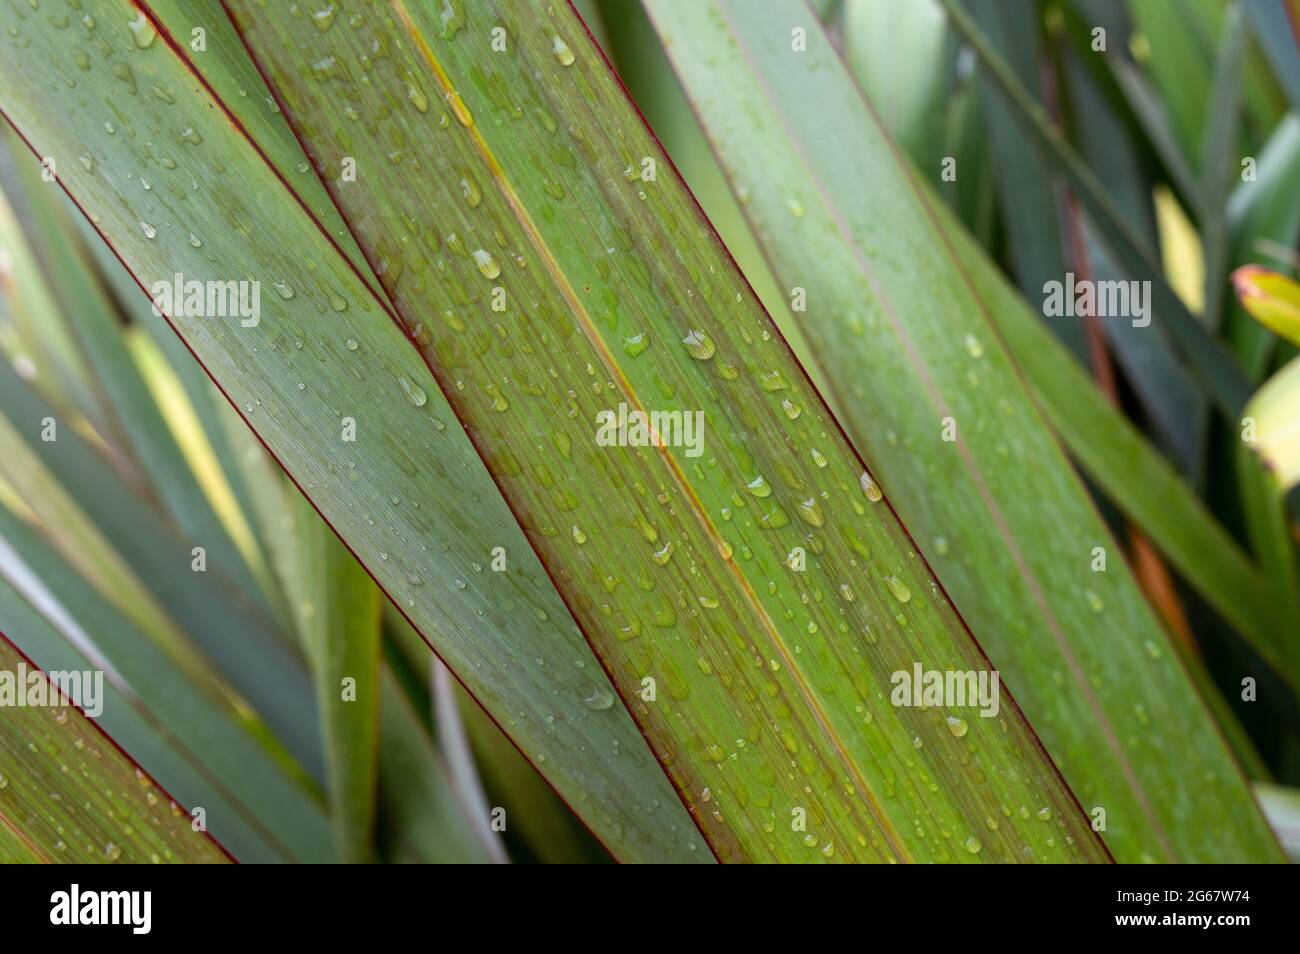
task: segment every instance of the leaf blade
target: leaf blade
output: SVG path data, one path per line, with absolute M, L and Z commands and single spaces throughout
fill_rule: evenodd
M 441 285 L 404 284 L 392 274 L 396 256 L 383 242 L 399 225 L 397 197 L 372 178 L 328 185 L 400 313 L 437 315 L 448 307 L 438 288 L 463 288 L 462 311 L 473 315 L 474 297 L 499 277 L 512 296 L 547 324 L 507 353 L 539 356 L 522 372 L 509 370 L 497 349 L 476 349 L 473 366 L 455 321 L 408 326 L 435 372 L 581 625 L 661 755 L 722 859 L 763 858 L 916 858 L 1045 857 L 1057 849 L 1102 858 L 1085 828 L 1064 848 L 1011 818 L 996 829 L 984 825 L 997 805 L 979 785 L 973 794 L 982 808 L 958 805 L 949 791 L 923 791 L 907 776 L 908 748 L 938 777 L 964 735 L 991 760 L 1015 759 L 978 718 L 958 728 L 889 712 L 879 688 L 907 650 L 902 628 L 913 628 L 934 665 L 966 671 L 980 668 L 975 649 L 937 590 L 923 607 L 910 593 L 932 585 L 891 515 L 862 503 L 861 466 L 737 279 L 675 180 L 619 189 L 657 150 L 642 127 L 627 122 L 627 104 L 567 10 L 466 6 L 466 17 L 501 18 L 518 58 L 484 56 L 455 29 L 439 31 L 427 8 L 400 4 L 372 18 L 413 105 L 370 138 L 347 142 L 329 119 L 339 92 L 363 115 L 378 109 L 367 84 L 349 83 L 346 67 L 317 85 L 304 65 L 354 62 L 353 35 L 331 30 L 306 42 L 285 16 L 237 2 L 236 22 L 319 168 L 334 169 L 342 155 L 356 156 L 358 169 L 380 167 L 399 140 L 416 163 L 438 170 L 431 193 L 400 200 L 415 221 L 441 221 L 466 242 L 462 256 L 448 237 Z M 548 390 L 529 392 L 527 376 L 538 371 L 567 383 L 607 377 L 610 400 L 641 411 L 653 400 L 679 410 L 703 406 L 731 452 L 698 465 L 681 447 L 593 456 L 591 425 L 605 397 L 572 387 L 554 421 L 534 422 Z M 835 628 L 839 613 L 880 633 L 856 642 L 871 668 L 854 687 L 840 648 L 801 636 L 784 612 L 776 579 L 801 528 L 816 528 L 845 519 L 874 555 L 872 572 L 864 579 L 848 542 L 829 535 L 818 543 L 842 590 L 839 610 L 808 609 L 813 626 Z M 1050 778 L 1018 716 L 1008 723 L 1035 790 L 1054 800 L 1059 819 L 1073 828 L 1079 816 Z M 905 803 L 967 835 L 965 852 L 927 842 L 888 792 L 904 785 Z M 556 157 L 545 179 L 526 174 L 534 148 L 559 131 L 558 114 L 581 132 L 571 156 Z M 482 118 L 514 109 L 492 97 L 493 89 L 529 90 L 533 122 L 517 133 Z M 683 230 L 679 262 L 654 260 L 646 243 L 663 243 L 659 226 L 639 209 L 642 202 Z M 553 206 L 561 195 L 573 197 L 573 209 L 599 209 L 614 220 L 575 232 Z M 810 457 L 776 450 L 825 428 L 824 476 Z M 838 698 L 858 695 L 893 752 L 884 752 Z M 510 448 L 540 444 L 560 451 L 530 469 L 510 464 Z M 818 829 L 804 840 L 784 834 L 784 810 L 803 807 Z M 665 683 L 657 704 L 637 705 L 633 687 L 648 668 Z M 732 657 L 740 633 L 769 664 L 761 677 Z M 439 100 L 447 104 L 438 142 L 421 138 L 422 116 Z M 576 580 L 607 577 L 604 609 L 583 596 Z M 597 490 L 605 481 L 658 495 L 644 503 Z M 790 757 L 811 783 L 794 783 L 769 769 Z M 751 724 L 733 712 L 735 692 L 764 714 Z M 616 324 L 597 290 L 612 289 L 626 324 Z M 655 317 L 665 301 L 687 318 L 669 323 Z M 788 715 L 763 702 L 768 692 L 790 699 Z M 422 271 L 435 263 L 412 253 L 403 266 Z M 475 188 L 456 189 L 462 165 L 471 171 Z M 652 336 L 649 350 L 614 327 Z M 1027 792 L 1017 777 L 1007 798 L 1020 804 Z M 829 806 L 841 788 L 851 799 L 838 811 Z M 645 598 L 629 591 L 638 575 L 646 578 Z M 813 485 L 831 488 L 822 496 L 794 496 Z M 727 316 L 725 324 L 700 305 L 699 296 Z M 646 641 L 651 626 L 676 638 Z M 490 74 L 482 85 L 467 81 L 477 68 Z M 571 330 L 548 316 L 571 315 Z M 593 143 L 618 144 L 612 157 Z
M 266 283 L 262 319 L 276 348 L 240 335 L 240 323 L 181 318 L 172 326 L 261 439 L 387 593 L 400 593 L 402 611 L 415 620 L 442 657 L 599 836 L 624 858 L 706 860 L 696 832 L 623 707 L 594 711 L 581 701 L 608 683 L 584 642 L 567 621 L 565 609 L 461 430 L 430 428 L 430 420 L 453 421 L 428 371 L 389 321 L 367 321 L 380 307 L 329 238 L 284 194 L 282 179 L 255 154 L 171 45 L 157 39 L 141 49 L 128 28 L 138 9 L 123 0 L 93 0 L 86 9 L 124 64 L 175 100 L 133 99 L 132 130 L 147 128 L 176 170 L 157 162 L 149 198 L 132 189 L 137 208 L 116 206 L 114 181 L 136 182 L 140 160 L 125 136 L 106 133 L 99 94 L 68 90 L 57 116 L 37 105 L 45 92 L 27 82 L 42 52 L 56 57 L 65 40 L 45 21 L 17 11 L 28 46 L 0 51 L 0 67 L 15 80 L 0 90 L 0 108 L 26 142 L 73 156 L 88 150 L 94 164 L 60 163 L 61 183 L 95 221 L 142 289 L 179 271 L 189 280 L 223 282 L 238 276 Z M 508 561 L 504 572 L 473 572 L 493 559 L 487 540 L 501 547 Z M 344 415 L 360 421 L 355 444 L 340 440 Z M 346 459 L 369 461 L 367 480 L 353 482 Z M 404 396 L 400 379 L 428 398 L 420 407 Z M 405 574 L 417 565 L 429 585 L 414 589 Z M 297 279 L 288 298 L 271 288 L 290 275 Z M 304 380 L 320 360 L 337 373 Z M 216 183 L 212 192 L 190 190 L 197 180 Z M 370 525 L 367 514 L 388 515 Z
M 1130 693 L 1116 688 L 1126 675 L 1144 685 L 1142 697 L 1174 719 L 1189 719 L 1198 757 L 1232 782 L 1230 811 L 1243 813 L 1234 850 L 1244 856 L 1277 857 L 1277 850 L 1227 752 L 1169 651 L 1146 655 L 1142 640 L 1161 647 L 1165 636 L 1123 566 L 1093 575 L 1079 541 L 1105 541 L 1109 535 L 1026 395 L 992 328 L 981 323 L 984 306 L 946 247 L 935 209 L 854 88 L 827 42 L 808 29 L 808 50 L 797 54 L 781 46 L 787 31 L 747 20 L 739 4 L 717 3 L 694 10 L 653 0 L 647 6 L 734 179 L 752 197 L 746 207 L 777 271 L 788 283 L 816 281 L 826 310 L 805 325 L 831 380 L 846 390 L 845 420 L 920 533 L 919 539 L 997 663 L 1006 669 L 1050 750 L 1057 756 L 1085 806 L 1109 805 L 1106 839 L 1118 858 L 1213 857 L 1222 846 L 1170 810 L 1182 787 L 1151 760 L 1136 760 Z M 824 183 L 841 181 L 866 164 L 876 188 L 831 197 Z M 1129 636 L 1102 651 L 1091 622 L 1102 615 Z M 941 450 L 936 425 L 946 417 L 958 422 L 961 454 Z M 801 222 L 792 223 L 772 182 L 807 199 Z M 808 12 L 794 4 L 781 8 L 785 26 L 807 25 Z M 936 478 L 963 493 L 941 498 L 924 490 Z M 1021 318 L 1050 343 L 1042 323 L 1025 313 Z M 984 409 L 999 408 L 997 425 L 989 429 Z M 850 302 L 870 315 L 834 313 Z M 989 551 L 990 538 L 1009 545 L 1006 554 Z M 1037 503 L 1046 496 L 1054 502 L 1048 519 Z M 924 436 L 891 452 L 901 436 Z M 954 555 L 979 552 L 981 565 Z M 818 102 L 816 114 L 799 104 Z
M 230 859 L 212 838 L 191 828 L 188 815 L 154 794 L 155 783 L 138 768 L 85 713 L 71 704 L 60 708 L 8 705 L 0 722 L 0 753 L 6 770 L 0 790 L 0 828 L 14 835 L 28 861 L 95 863 L 118 860 L 126 863 L 175 862 L 198 863 L 228 863 Z M 26 683 L 29 693 L 36 679 L 53 698 L 63 698 L 46 673 L 33 666 L 4 635 L 0 633 L 0 674 Z

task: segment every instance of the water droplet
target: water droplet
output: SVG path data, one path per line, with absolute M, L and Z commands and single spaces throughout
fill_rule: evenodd
M 283 299 L 293 299 L 295 293 L 292 287 L 285 281 L 273 282 L 273 286 Z
M 335 7 L 332 3 L 323 8 L 312 13 L 312 20 L 321 32 L 328 31 L 334 22 L 336 13 Z
M 427 112 L 429 105 L 427 97 L 417 82 L 412 74 L 407 72 L 407 97 L 418 112 L 423 113 Z
M 405 377 L 399 377 L 399 383 L 409 402 L 416 407 L 421 407 L 425 405 L 427 401 L 427 396 L 423 389 Z
M 442 7 L 439 14 L 440 26 L 440 38 L 445 39 L 450 39 L 464 26 L 464 18 L 456 0 L 442 0 Z
M 196 235 L 190 232 L 189 241 L 192 247 L 197 248 L 202 247 L 202 242 L 200 238 Z
M 867 499 L 873 502 L 877 502 L 881 500 L 883 496 L 881 489 L 869 472 L 864 471 L 860 478 L 860 487 Z
M 901 603 L 906 603 L 910 601 L 911 595 L 909 588 L 895 575 L 885 576 L 884 581 L 893 596 Z
M 628 337 L 624 339 L 624 349 L 626 354 L 630 357 L 636 357 L 648 349 L 649 345 L 649 335 L 643 332 L 636 335 Z
M 592 710 L 601 711 L 610 709 L 614 703 L 614 697 L 611 691 L 601 685 L 592 688 L 591 692 L 583 698 L 583 705 Z
M 355 338 L 350 337 L 345 340 L 345 346 L 347 350 L 355 352 L 358 348 L 359 344 Z
M 557 35 L 553 39 L 552 52 L 560 64 L 566 67 L 572 65 L 575 60 L 574 54 L 566 42 Z
M 963 843 L 963 848 L 968 852 L 972 854 L 978 854 L 981 850 L 982 846 L 980 840 L 975 836 L 971 834 Z
M 716 348 L 710 336 L 703 330 L 693 329 L 681 340 L 692 357 L 698 360 L 710 360 L 715 353 Z
M 135 18 L 129 22 L 129 27 L 132 33 L 135 46 L 143 50 L 151 46 L 156 36 L 156 31 L 151 21 L 141 12 L 137 11 Z
M 466 204 L 471 208 L 477 208 L 481 202 L 481 193 L 473 177 L 468 174 L 464 174 L 460 181 L 462 196 Z
M 950 731 L 955 737 L 960 738 L 965 736 L 968 730 L 967 723 L 963 720 L 954 716 L 947 716 L 946 723 Z
M 480 273 L 489 280 L 497 278 L 500 274 L 500 267 L 491 253 L 483 249 L 479 249 L 473 252 L 473 257 L 476 265 Z
M 820 527 L 824 525 L 824 516 L 816 498 L 812 497 L 798 503 L 797 510 L 799 515 L 809 526 Z
M 156 231 L 155 227 L 146 222 L 141 221 L 140 224 L 143 234 L 147 239 L 152 240 L 156 237 Z
M 750 482 L 746 486 L 749 493 L 756 498 L 765 498 L 771 495 L 772 490 L 771 487 L 763 476 L 759 474 Z

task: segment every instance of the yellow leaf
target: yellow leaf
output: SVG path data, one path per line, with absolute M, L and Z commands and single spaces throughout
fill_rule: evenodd
M 1252 317 L 1267 329 L 1293 343 L 1300 346 L 1300 284 L 1284 275 L 1253 265 L 1245 265 L 1232 272 L 1232 280 L 1237 294 L 1243 306 Z

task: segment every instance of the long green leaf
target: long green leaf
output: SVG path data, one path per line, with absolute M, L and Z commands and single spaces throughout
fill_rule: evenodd
M 289 594 L 315 677 L 317 703 L 320 708 L 337 845 L 341 861 L 360 862 L 368 860 L 375 809 L 380 707 L 379 659 L 380 597 L 375 584 L 304 498 L 299 495 L 293 503 L 292 533 L 296 540 L 297 564 Z
M 918 661 L 939 670 L 977 671 L 981 655 L 868 478 L 675 177 L 644 162 L 663 158 L 569 10 L 484 4 L 465 5 L 463 30 L 420 5 L 396 3 L 350 24 L 303 35 L 290 10 L 233 3 L 237 23 L 387 291 L 582 627 L 633 710 L 720 859 L 1102 859 L 1104 854 L 1013 708 L 996 721 L 889 706 L 890 675 Z M 620 407 L 701 415 L 705 447 L 689 439 L 673 447 L 613 447 L 598 437 L 602 411 Z M 395 163 L 401 175 L 422 171 L 428 189 L 395 191 L 378 171 Z M 374 42 L 388 52 L 379 76 L 358 83 L 359 57 Z M 341 108 L 386 119 L 362 138 L 336 121 Z M 501 22 L 512 56 L 493 55 L 485 24 Z M 1044 813 L 1065 826 L 1043 829 L 1025 799 L 1052 801 Z M 357 160 L 356 182 L 334 180 L 345 156 Z M 1024 806 L 1024 817 L 997 818 L 1008 805 Z
M 831 381 L 839 384 L 847 424 L 916 529 L 919 541 L 997 663 L 1020 692 L 1031 718 L 1086 808 L 1106 809 L 1106 842 L 1119 860 L 1280 857 L 1247 788 L 1092 505 L 1024 390 L 995 330 L 984 321 L 999 309 L 979 297 L 945 238 L 944 222 L 857 92 L 806 7 L 788 3 L 760 21 L 745 16 L 739 1 L 689 6 L 651 0 L 646 4 L 734 182 L 751 196 L 746 209 L 780 276 L 808 287 L 811 308 L 805 328 Z M 1215 816 L 1231 820 L 1215 833 L 1189 821 L 1209 797 L 1221 800 Z M 1188 771 L 1215 777 L 1212 793 L 1186 791 Z M 831 193 L 828 184 L 860 177 L 865 168 L 871 188 Z M 796 26 L 807 30 L 807 51 L 793 51 L 789 37 Z M 1106 569 L 1098 573 L 1097 548 L 1110 552 Z M 1176 768 L 1159 754 L 1176 747 L 1180 754 Z M 1049 344 L 1053 342 L 1039 320 L 1028 323 Z M 956 442 L 941 440 L 945 424 L 955 427 Z M 1081 373 L 1057 346 L 1058 361 Z M 788 196 L 798 201 L 801 214 L 792 216 Z M 1089 394 L 1084 380 L 1073 391 Z
M 178 273 L 193 281 L 260 280 L 261 322 L 245 329 L 237 319 L 172 317 L 177 331 L 332 527 L 520 747 L 614 853 L 628 860 L 708 860 L 708 851 L 622 705 L 599 706 L 614 692 L 422 361 L 333 243 L 287 194 L 281 178 L 223 113 L 173 46 L 126 0 L 85 0 L 83 14 L 66 33 L 23 6 L 3 7 L 20 37 L 0 41 L 0 107 L 27 142 L 68 159 L 58 163 L 61 181 L 145 289 Z M 61 85 L 54 110 L 41 64 L 64 62 L 76 37 L 95 52 L 86 77 L 70 59 L 76 86 Z M 248 103 L 235 82 L 228 91 L 235 106 Z M 148 167 L 151 190 L 139 187 L 140 168 Z
M 1056 346 L 1040 322 L 979 247 L 932 197 L 929 201 L 961 267 L 970 280 L 986 316 L 994 324 L 1028 380 L 1048 420 L 1069 452 L 1120 511 L 1146 532 L 1179 572 L 1283 675 L 1290 671 L 1275 651 L 1276 624 L 1260 572 L 1192 490 L 1124 417 L 1114 411 L 1069 356 Z
M 5 704 L 0 721 L 0 828 L 21 845 L 27 860 L 80 863 L 157 863 L 162 862 L 223 863 L 230 860 L 214 840 L 191 826 L 190 816 L 157 789 L 155 781 L 138 768 L 81 710 L 67 703 L 45 674 L 38 669 L 0 633 L 0 677 L 32 699 L 37 689 L 51 700 L 45 706 Z

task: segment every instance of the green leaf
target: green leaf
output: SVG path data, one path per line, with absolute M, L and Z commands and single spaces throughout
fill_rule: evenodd
M 232 4 L 241 33 L 318 165 L 406 328 L 437 375 L 541 557 L 719 857 L 725 860 L 1105 858 L 1015 710 L 996 720 L 895 708 L 885 698 L 892 675 L 923 657 L 929 668 L 976 671 L 980 654 L 874 487 L 677 180 L 662 164 L 651 179 L 645 161 L 663 158 L 568 8 L 464 6 L 465 29 L 440 25 L 433 10 L 413 3 L 371 13 L 357 29 L 302 32 L 289 10 Z M 598 437 L 603 412 L 620 406 L 701 414 L 707 450 L 680 433 L 674 447 L 609 447 Z M 335 121 L 340 111 L 374 116 L 397 94 L 408 103 L 363 139 Z M 371 83 L 358 83 L 350 65 L 378 37 L 390 58 Z M 398 192 L 369 170 L 390 168 L 395 152 L 403 171 L 422 170 L 428 189 Z M 484 24 L 503 24 L 513 56 L 492 54 Z M 804 584 L 789 565 L 795 546 L 811 550 Z M 1045 829 L 1027 807 L 1037 800 L 1066 827 Z M 356 158 L 356 182 L 332 180 L 344 157 Z M 1005 805 L 1025 806 L 1019 815 L 989 826 Z M 506 312 L 491 311 L 492 288 L 505 292 Z M 797 596 L 804 586 L 821 591 L 823 601 Z M 409 228 L 424 241 L 398 244 Z
M 30 370 L 30 376 L 69 407 L 76 409 L 102 426 L 103 422 L 87 369 L 64 324 L 57 317 L 57 306 L 47 284 L 34 278 L 40 274 L 34 255 L 4 194 L 0 191 L 0 316 L 9 332 L 7 349 L 12 360 L 21 359 Z
M 1288 668 L 1272 653 L 1274 620 L 1268 606 L 1263 581 L 1257 569 L 1184 481 L 1121 414 L 1117 414 L 1082 371 L 1042 328 L 1041 323 L 977 245 L 932 197 L 928 204 L 935 210 L 943 231 L 984 308 L 1029 381 L 1047 419 L 1071 455 L 1118 509 L 1147 533 L 1177 569 L 1284 676 Z
M 1294 660 L 1300 652 L 1300 570 L 1284 493 L 1300 480 L 1300 377 L 1294 361 L 1272 378 L 1246 408 L 1242 421 L 1244 442 L 1236 451 L 1237 477 L 1251 543 L 1271 584 L 1270 600 L 1279 619 L 1273 640 L 1284 659 Z
M 990 320 L 1011 323 L 1055 363 L 1050 372 L 1069 378 L 1076 422 L 1100 415 L 1112 434 L 1126 432 L 1038 319 L 985 297 L 988 276 L 973 269 L 971 246 L 945 237 L 958 231 L 928 196 L 859 96 L 826 39 L 809 28 L 807 52 L 790 51 L 790 28 L 808 25 L 806 10 L 791 3 L 759 21 L 743 16 L 740 2 L 688 6 L 651 0 L 648 8 L 736 187 L 751 196 L 746 209 L 781 278 L 810 291 L 805 329 L 845 409 L 844 424 L 854 435 L 993 660 L 1001 669 L 1086 809 L 1105 807 L 1109 821 L 1104 838 L 1118 860 L 1231 857 L 1276 859 L 1279 854 L 1248 790 L 1083 489 L 1023 388 Z M 1205 809 L 1206 797 L 1223 799 L 1214 814 L 1229 821 L 1214 833 L 1184 820 Z M 1094 454 L 1114 474 L 1127 466 L 1118 447 L 1104 443 Z M 1188 771 L 1214 775 L 1212 791 L 1187 792 L 1184 780 Z M 1194 500 L 1166 470 L 1156 472 L 1187 509 Z M 831 192 L 829 185 L 853 176 L 872 187 Z M 1110 551 L 1106 572 L 1092 571 L 1097 546 Z M 945 417 L 956 423 L 958 442 L 940 440 Z M 1177 747 L 1177 770 L 1156 754 Z M 789 214 L 787 196 L 799 199 L 803 215 Z M 1087 439 L 1097 440 L 1100 429 L 1084 424 Z M 1193 526 L 1215 533 L 1202 514 Z M 1137 456 L 1143 466 L 1159 459 L 1148 452 Z
M 224 863 L 230 859 L 212 838 L 192 829 L 189 817 L 78 708 L 69 704 L 49 678 L 0 634 L 0 683 L 32 699 L 38 690 L 50 702 L 46 705 L 5 705 L 0 723 L 0 857 L 9 862 L 16 860 L 4 846 L 17 846 L 23 861 L 81 863 L 114 862 L 144 864 L 161 862 Z
M 744 225 L 744 218 L 680 88 L 667 65 L 667 59 L 638 0 L 600 0 L 605 20 L 609 25 L 609 52 L 617 64 L 621 81 L 635 92 L 637 107 L 659 139 L 676 143 L 672 156 L 673 165 L 686 177 L 696 198 L 708 208 L 710 222 L 719 233 L 727 236 L 727 249 L 787 340 L 798 345 L 803 335 L 791 313 L 789 296 L 777 285 L 755 241 Z M 825 394 L 824 384 L 814 374 L 812 381 Z
M 291 533 L 296 541 L 296 573 L 287 589 L 315 678 L 317 702 L 320 709 L 336 843 L 341 861 L 354 863 L 368 861 L 375 810 L 380 704 L 379 661 L 380 595 L 373 581 L 302 496 L 295 495 Z
M 613 698 L 613 691 L 420 357 L 331 240 L 286 192 L 280 176 L 217 106 L 175 47 L 141 27 L 138 37 L 129 27 L 139 14 L 126 0 L 86 0 L 84 13 L 96 23 L 87 42 L 108 44 L 107 59 L 92 60 L 93 75 L 52 100 L 36 64 L 65 56 L 70 36 L 21 7 L 14 12 L 26 44 L 0 43 L 0 69 L 8 80 L 0 91 L 0 107 L 36 151 L 71 157 L 59 165 L 61 180 L 144 288 L 180 273 L 192 281 L 260 280 L 261 322 L 247 329 L 236 319 L 175 318 L 172 324 L 225 393 L 366 568 L 541 771 L 616 855 L 627 860 L 710 860 L 697 832 L 624 707 L 594 708 L 583 700 Z M 231 84 L 232 109 L 251 105 Z M 141 166 L 147 167 L 152 190 L 138 188 Z M 113 72 L 131 71 L 138 94 Z M 121 91 L 130 101 L 104 100 L 104 90 Z M 356 424 L 355 441 L 345 441 L 346 417 Z M 496 547 L 505 561 L 501 573 L 492 569 Z M 157 145 L 148 157 L 136 149 L 145 140 Z M 90 155 L 90 170 L 75 158 Z

